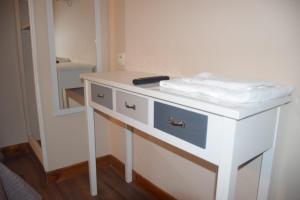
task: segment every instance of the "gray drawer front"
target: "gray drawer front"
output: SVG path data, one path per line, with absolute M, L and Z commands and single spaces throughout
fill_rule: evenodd
M 112 103 L 113 105 L 112 98 L 112 90 L 113 89 L 102 86 L 94 84 L 91 84 L 91 97 L 92 101 L 106 107 L 110 109 L 112 109 Z
M 148 101 L 146 98 L 138 96 L 124 92 L 120 91 L 116 91 L 116 111 L 129 117 L 144 123 L 147 124 L 148 122 Z M 134 106 L 134 109 L 131 107 Z
M 204 115 L 179 108 L 161 103 L 157 102 L 154 102 L 154 127 L 160 130 L 175 136 L 195 145 L 204 148 L 206 147 L 207 128 L 208 116 Z

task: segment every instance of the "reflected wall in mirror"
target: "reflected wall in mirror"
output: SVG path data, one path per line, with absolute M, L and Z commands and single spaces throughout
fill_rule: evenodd
M 53 27 L 55 47 L 56 57 L 56 69 L 59 104 L 59 109 L 65 109 L 79 107 L 84 105 L 83 83 L 80 79 L 80 74 L 85 73 L 94 72 L 96 69 L 96 46 L 95 41 L 96 37 L 95 22 L 94 0 L 53 0 L 53 11 L 54 27 Z

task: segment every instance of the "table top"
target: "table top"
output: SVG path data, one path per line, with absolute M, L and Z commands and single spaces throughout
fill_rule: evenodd
M 97 66 L 95 65 L 83 63 L 69 62 L 65 62 L 63 63 L 58 63 L 57 65 L 57 69 L 61 71 L 62 70 L 66 71 L 67 70 L 77 70 L 84 69 L 91 70 L 95 68 Z
M 156 74 L 140 72 L 126 71 L 112 71 L 108 72 L 94 73 L 81 74 L 80 78 L 94 82 L 130 91 L 139 94 L 154 98 L 163 100 L 182 105 L 207 112 L 218 115 L 237 120 L 241 120 L 242 119 L 250 116 L 282 105 L 287 103 L 291 101 L 291 97 L 289 96 L 272 100 L 266 102 L 253 104 L 245 106 L 239 105 L 230 106 L 226 105 L 222 105 L 202 99 L 189 97 L 177 94 L 169 93 L 165 91 L 161 91 L 159 85 L 157 84 L 137 85 L 133 85 L 132 80 L 138 78 L 151 76 L 155 76 Z

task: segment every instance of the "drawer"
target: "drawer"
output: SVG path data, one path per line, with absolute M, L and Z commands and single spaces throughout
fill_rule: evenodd
M 112 89 L 107 87 L 102 86 L 94 84 L 91 84 L 91 97 L 92 101 L 110 109 L 112 109 L 112 104 L 113 106 L 112 99 Z
M 154 102 L 154 126 L 155 128 L 170 134 L 186 141 L 200 147 L 205 148 L 206 146 L 207 128 L 208 116 L 186 110 L 173 106 L 168 105 L 158 102 Z
M 147 124 L 148 122 L 148 100 L 145 98 L 135 95 L 127 93 L 121 91 L 117 91 L 116 94 L 116 111 L 129 117 L 144 123 Z

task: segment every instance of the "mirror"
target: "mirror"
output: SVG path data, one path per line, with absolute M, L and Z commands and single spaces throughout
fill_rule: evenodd
M 49 29 L 49 35 L 52 34 L 52 41 L 48 40 L 52 48 L 52 68 L 53 84 L 56 91 L 55 103 L 58 111 L 68 110 L 81 111 L 84 104 L 84 86 L 82 81 L 80 78 L 80 74 L 94 72 L 96 71 L 96 42 L 95 11 L 95 2 L 98 0 L 50 0 L 50 12 L 52 11 L 48 17 L 52 18 L 52 28 Z

